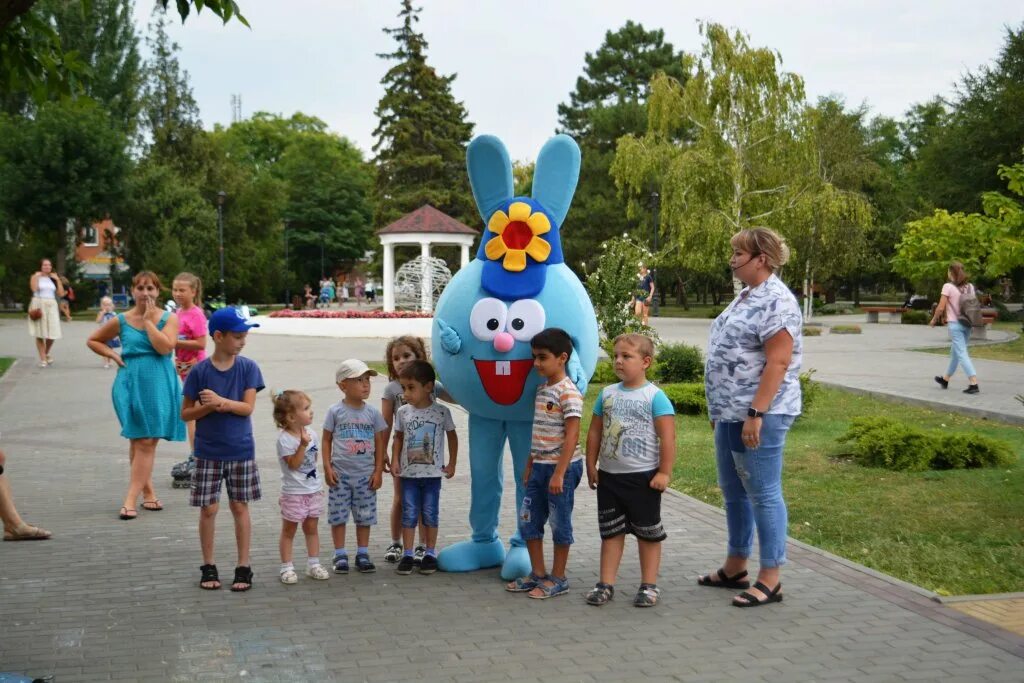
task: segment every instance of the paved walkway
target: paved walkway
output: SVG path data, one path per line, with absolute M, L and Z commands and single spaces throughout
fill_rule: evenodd
M 1024 639 L 937 603 L 918 590 L 794 542 L 785 574 L 786 602 L 766 609 L 739 610 L 729 606 L 730 592 L 696 587 L 695 575 L 717 565 L 724 546 L 724 519 L 719 511 L 681 495 L 665 496 L 664 517 L 668 534 L 661 582 L 663 603 L 654 610 L 635 610 L 628 601 L 639 580 L 634 543 L 628 543 L 616 600 L 601 610 L 583 604 L 581 593 L 596 580 L 598 546 L 593 495 L 579 490 L 578 539 L 568 572 L 574 589 L 568 597 L 540 603 L 502 591 L 495 569 L 471 574 L 398 577 L 383 564 L 375 575 L 352 575 L 285 587 L 276 582 L 279 518 L 269 401 L 261 395 L 255 423 L 265 499 L 253 507 L 255 588 L 247 595 L 198 590 L 196 516 L 165 474 L 156 480 L 167 509 L 126 524 L 115 519 L 127 471 L 127 445 L 120 439 L 108 396 L 112 376 L 83 346 L 89 323 L 67 324 L 53 367 L 41 371 L 31 363 L 31 343 L 20 321 L 0 321 L 0 350 L 22 358 L 0 382 L 0 431 L 19 508 L 26 518 L 56 531 L 54 540 L 35 543 L 0 543 L 0 670 L 56 676 L 56 682 L 104 680 L 388 681 L 406 679 L 476 681 L 616 681 L 629 679 L 701 681 L 1024 681 Z M 312 394 L 318 417 L 338 395 L 332 381 L 335 364 L 344 356 L 380 357 L 381 347 L 328 339 L 253 336 L 245 353 L 259 362 L 271 387 L 299 386 Z M 468 464 L 464 458 L 458 474 L 442 495 L 441 546 L 467 536 Z M 219 523 L 219 564 L 228 574 L 234 561 L 228 514 Z M 157 471 L 163 473 L 186 452 L 180 443 L 160 446 Z M 514 517 L 506 495 L 503 533 L 508 536 Z M 372 544 L 379 558 L 386 536 L 377 529 Z M 457 423 L 465 443 L 465 414 L 457 412 Z M 380 506 L 386 510 L 392 494 L 384 489 Z M 376 382 L 372 394 L 377 401 L 383 384 Z

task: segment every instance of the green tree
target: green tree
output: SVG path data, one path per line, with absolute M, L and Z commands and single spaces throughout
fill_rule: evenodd
M 617 140 L 624 135 L 641 136 L 647 129 L 646 103 L 652 78 L 660 71 L 684 83 L 683 54 L 675 51 L 672 44 L 665 42 L 663 30 L 647 30 L 640 24 L 628 21 L 619 30 L 606 32 L 604 41 L 594 53 L 586 53 L 584 72 L 577 80 L 569 101 L 558 105 L 559 130 L 574 137 L 581 148 L 582 160 L 579 184 L 562 233 L 562 242 L 566 260 L 571 267 L 579 269 L 581 263 L 597 258 L 592 246 L 613 236 L 636 230 L 638 224 L 628 218 L 626 203 L 619 194 L 610 175 Z
M 466 109 L 451 94 L 451 85 L 456 75 L 440 76 L 426 61 L 427 43 L 423 35 L 414 30 L 420 9 L 414 7 L 412 0 L 402 0 L 402 26 L 383 30 L 397 42 L 396 51 L 378 56 L 395 62 L 382 79 L 385 91 L 374 112 L 379 122 L 374 132 L 377 173 L 374 191 L 374 225 L 380 228 L 427 203 L 466 224 L 478 224 L 479 220 L 471 195 L 465 163 L 465 148 L 472 134 L 473 124 L 467 121 Z
M 1012 165 L 1018 158 L 1024 134 L 1024 25 L 1014 30 L 1007 27 L 1005 41 L 993 66 L 986 65 L 966 74 L 959 82 L 947 119 L 922 149 L 919 156 L 917 183 L 930 208 L 941 207 L 953 211 L 976 212 L 982 209 L 982 193 L 1002 189 L 996 172 L 999 167 Z
M 128 168 L 127 140 L 105 111 L 91 101 L 43 103 L 33 119 L 22 119 L 6 116 L 0 118 L 0 203 L 4 207 L 0 211 L 8 220 L 40 235 L 42 240 L 57 256 L 57 269 L 64 271 L 69 248 L 73 245 L 74 225 L 102 218 L 120 201 Z
M 659 232 L 664 233 L 662 259 L 703 275 L 722 274 L 728 258 L 730 235 L 740 229 L 780 220 L 814 181 L 804 169 L 805 154 L 797 139 L 805 99 L 802 78 L 779 70 L 780 56 L 772 50 L 751 47 L 746 36 L 717 24 L 703 24 L 700 29 L 704 39 L 700 58 L 687 58 L 684 64 L 689 77 L 685 83 L 663 73 L 654 77 L 648 102 L 648 128 L 643 136 L 627 135 L 620 139 L 611 171 L 619 188 L 630 197 L 629 214 L 635 217 L 648 210 L 650 188 L 659 188 L 661 201 Z M 692 130 L 692 143 L 680 141 Z
M 80 91 L 81 85 L 91 76 L 92 71 L 76 50 L 65 51 L 57 28 L 45 18 L 37 5 L 40 0 L 12 0 L 0 4 L 0 69 L 0 94 L 25 93 L 39 102 L 58 96 L 70 95 Z M 194 6 L 197 13 L 206 8 L 225 22 L 234 18 L 248 26 L 234 0 L 175 0 L 175 6 L 183 22 L 188 17 Z M 68 3 L 68 11 L 78 10 L 84 18 L 92 9 L 93 0 Z M 156 0 L 158 6 L 165 10 L 171 0 Z
M 848 112 L 842 100 L 833 96 L 819 99 L 817 106 L 808 108 L 800 138 L 809 157 L 804 161 L 813 169 L 813 182 L 796 198 L 793 208 L 788 212 L 785 231 L 793 251 L 792 268 L 801 276 L 804 292 L 808 294 L 814 291 L 816 281 L 827 281 L 841 278 L 854 272 L 864 256 L 867 233 L 872 223 L 873 209 L 864 191 L 881 170 L 871 157 L 868 134 L 864 121 L 866 106 Z M 812 314 L 812 296 L 804 296 L 804 318 L 809 319 Z
M 968 271 L 981 279 L 991 282 L 1024 264 L 1024 163 L 1018 163 L 1011 167 L 1001 166 L 998 175 L 1007 185 L 1014 198 L 998 192 L 986 192 L 982 198 L 983 212 L 967 214 L 938 209 L 930 216 L 909 223 L 892 260 L 894 269 L 920 287 L 935 289 L 944 280 L 949 263 L 955 260 L 962 262 Z

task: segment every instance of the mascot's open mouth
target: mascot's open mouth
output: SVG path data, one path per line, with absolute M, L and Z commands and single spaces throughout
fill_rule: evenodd
M 490 399 L 501 405 L 511 405 L 517 402 L 522 395 L 526 381 L 534 363 L 533 358 L 520 360 L 498 360 L 494 361 L 474 359 L 475 365 L 485 391 Z

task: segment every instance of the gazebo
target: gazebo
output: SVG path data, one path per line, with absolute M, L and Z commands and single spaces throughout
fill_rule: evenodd
M 383 311 L 390 312 L 395 311 L 395 275 L 394 246 L 420 244 L 422 257 L 425 262 L 430 258 L 431 245 L 456 245 L 461 247 L 461 257 L 460 268 L 466 266 L 470 259 L 469 252 L 479 232 L 467 226 L 427 204 L 381 229 L 377 233 L 383 247 Z M 432 311 L 431 284 L 428 275 L 421 284 L 421 310 Z

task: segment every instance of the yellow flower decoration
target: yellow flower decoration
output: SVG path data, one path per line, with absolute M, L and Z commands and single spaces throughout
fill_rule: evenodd
M 539 235 L 547 234 L 551 229 L 550 221 L 542 212 L 532 212 L 530 205 L 524 202 L 515 202 L 510 205 L 507 215 L 503 210 L 496 211 L 489 220 L 488 229 L 496 235 L 485 245 L 485 254 L 489 259 L 494 260 L 504 257 L 502 263 L 504 270 L 519 272 L 525 270 L 527 264 L 526 257 L 528 255 L 538 262 L 543 262 L 550 256 L 551 245 Z

